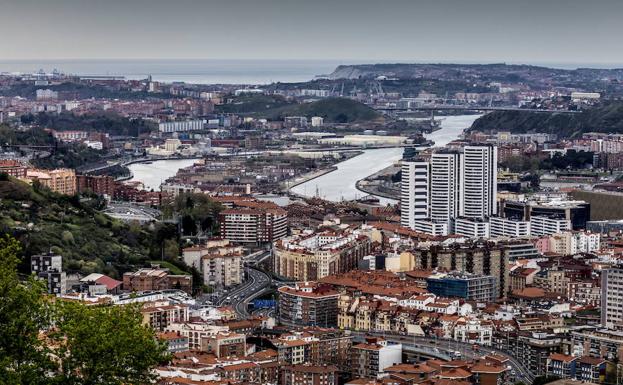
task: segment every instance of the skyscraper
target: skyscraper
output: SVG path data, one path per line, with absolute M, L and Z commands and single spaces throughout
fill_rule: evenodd
M 449 228 L 451 228 L 451 220 L 458 216 L 460 199 L 460 184 L 461 154 L 457 152 L 441 152 L 432 154 L 431 161 L 431 181 L 430 186 L 431 190 L 430 197 L 430 216 L 431 220 L 436 222 L 447 223 Z
M 461 217 L 482 221 L 497 213 L 497 147 L 489 145 L 474 145 L 464 147 L 461 152 L 443 150 L 432 154 L 429 161 L 405 152 L 405 158 L 402 162 L 401 177 L 401 225 L 415 230 L 437 235 L 446 234 L 453 231 L 455 219 Z
M 490 145 L 476 145 L 463 147 L 463 160 L 461 169 L 460 204 L 459 215 L 470 218 L 484 218 L 497 214 L 497 147 Z
M 429 217 L 429 209 L 430 205 L 429 198 L 430 164 L 423 159 L 415 157 L 412 157 L 402 160 L 401 173 L 401 225 L 413 229 L 415 225 L 415 221 L 425 219 Z

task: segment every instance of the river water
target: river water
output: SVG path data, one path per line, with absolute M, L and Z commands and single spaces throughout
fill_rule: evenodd
M 356 188 L 356 182 L 391 165 L 402 157 L 403 148 L 367 149 L 360 155 L 338 164 L 337 170 L 297 186 L 292 189 L 294 193 L 306 196 L 319 196 L 324 199 L 332 201 L 351 200 L 360 198 L 367 195 Z M 426 136 L 426 138 L 435 141 L 435 147 L 441 147 L 458 138 L 466 128 L 470 127 L 474 120 L 481 115 L 458 115 L 456 116 L 447 116 L 443 118 L 440 129 Z M 395 200 L 379 197 L 381 205 L 396 203 Z
M 135 163 L 128 166 L 128 168 L 132 173 L 133 177 L 129 181 L 138 181 L 142 182 L 145 190 L 149 190 L 160 191 L 160 184 L 170 177 L 174 176 L 180 168 L 188 167 L 195 163 L 197 159 L 173 159 L 169 160 L 154 161 L 149 163 Z
M 297 186 L 292 189 L 294 193 L 306 196 L 313 196 L 317 194 L 322 198 L 333 201 L 350 200 L 356 199 L 368 195 L 356 189 L 356 182 L 391 165 L 402 157 L 403 148 L 365 149 L 363 154 L 337 164 L 337 170 Z M 196 160 L 183 159 L 185 160 L 165 160 L 148 163 L 137 163 L 127 166 L 133 174 L 131 181 L 141 181 L 144 185 L 145 189 L 159 191 L 160 184 L 170 177 L 174 176 L 178 169 L 192 165 Z M 441 147 L 458 138 L 480 115 L 443 116 L 440 129 L 426 136 L 429 139 L 435 141 L 435 146 Z M 392 199 L 380 198 L 381 204 L 396 203 Z

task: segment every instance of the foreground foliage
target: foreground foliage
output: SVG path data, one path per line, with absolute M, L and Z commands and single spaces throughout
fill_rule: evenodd
M 142 324 L 142 317 L 137 306 L 92 306 L 50 298 L 44 295 L 42 285 L 31 277 L 24 282 L 19 280 L 17 270 L 20 248 L 19 243 L 14 239 L 7 236 L 0 238 L 0 384 L 59 384 L 86 385 L 90 384 L 135 385 L 148 383 L 154 379 L 152 368 L 168 360 L 165 344 L 156 339 L 152 329 Z

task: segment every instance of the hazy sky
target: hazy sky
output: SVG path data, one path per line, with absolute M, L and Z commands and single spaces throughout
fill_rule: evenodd
M 565 63 L 623 63 L 623 0 L 36 0 L 0 0 L 0 59 L 119 58 L 294 59 L 330 59 L 372 62 L 387 61 L 425 61 Z

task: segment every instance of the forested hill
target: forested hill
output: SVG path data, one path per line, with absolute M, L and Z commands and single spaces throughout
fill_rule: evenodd
M 576 114 L 563 114 L 521 111 L 498 111 L 487 114 L 475 121 L 470 129 L 472 131 L 492 132 L 507 131 L 514 133 L 550 133 L 557 134 L 559 138 L 579 138 L 583 133 L 592 132 L 615 133 L 623 133 L 623 102 L 617 101 L 598 107 L 592 108 Z

